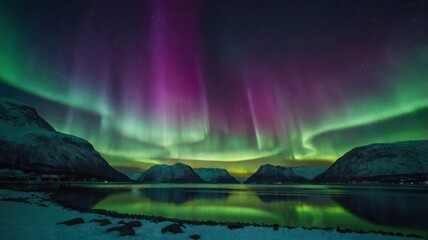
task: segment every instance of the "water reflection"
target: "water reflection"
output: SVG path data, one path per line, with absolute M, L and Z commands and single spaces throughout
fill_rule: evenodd
M 320 227 L 318 228 L 337 227 L 356 230 L 395 232 L 400 232 L 406 234 L 414 233 L 428 237 L 428 220 L 424 217 L 428 216 L 428 196 L 426 187 L 403 188 L 395 187 L 372 187 L 305 185 L 290 185 L 280 186 L 234 185 L 222 186 L 192 185 L 187 186 L 179 185 L 133 185 L 135 186 L 103 188 L 71 189 L 57 194 L 62 198 L 85 207 L 115 211 L 120 213 L 137 214 L 181 219 L 207 221 L 256 223 L 263 224 L 277 224 L 285 226 Z
M 428 207 L 426 207 L 428 203 L 428 194 L 424 194 L 418 196 L 402 194 L 396 195 L 370 195 L 360 195 L 336 197 L 334 198 L 342 207 L 356 215 L 373 223 L 401 227 L 407 227 L 405 226 L 420 228 L 424 228 L 428 229 Z
M 174 188 L 143 188 L 139 190 L 141 196 L 156 202 L 162 202 L 178 204 L 183 204 L 190 201 L 197 199 L 207 199 L 211 200 L 218 199 L 222 199 L 224 200 L 228 198 L 229 194 L 228 192 L 220 192 L 210 189 Z
M 85 209 L 90 209 L 94 206 L 99 202 L 111 195 L 123 192 L 128 192 L 131 190 L 117 189 L 102 189 L 80 188 L 65 188 L 67 189 L 62 189 L 53 193 L 52 197 L 54 201 L 55 201 L 72 206 Z
M 299 196 L 286 194 L 278 192 L 274 194 L 264 193 L 260 192 L 256 192 L 258 197 L 261 201 L 265 203 L 284 202 L 296 202 L 307 203 L 311 203 L 319 205 L 324 203 L 326 204 L 331 203 L 331 199 L 330 197 L 322 196 Z

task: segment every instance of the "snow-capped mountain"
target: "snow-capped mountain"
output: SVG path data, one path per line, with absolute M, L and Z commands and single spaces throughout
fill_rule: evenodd
M 37 114 L 36 110 L 32 108 L 19 103 L 8 100 L 0 100 L 0 168 L 8 168 L 31 172 L 63 174 L 78 177 L 90 178 L 95 177 L 100 179 L 120 181 L 129 181 L 129 178 L 125 176 L 110 166 L 94 148 L 90 143 L 80 138 L 58 132 Z
M 228 173 L 228 171 L 224 169 L 216 168 L 195 168 L 194 171 L 205 181 L 209 183 L 241 183 Z
M 317 182 L 338 182 L 361 181 L 376 181 L 387 182 L 410 181 L 424 181 L 428 179 L 428 141 L 410 141 L 408 142 L 386 143 L 378 144 L 374 144 L 358 147 L 353 149 L 341 157 L 328 169 L 323 173 L 314 179 Z
M 254 174 L 247 179 L 244 183 L 272 184 L 277 183 L 277 184 L 284 183 L 298 183 L 308 181 L 303 177 L 298 175 L 294 172 L 292 167 L 275 166 L 268 164 L 260 166 L 260 167 Z
M 146 183 L 205 183 L 205 181 L 197 174 L 193 170 L 190 166 L 181 163 L 177 163 L 173 165 L 168 165 L 164 164 L 160 165 L 156 165 L 150 168 L 141 174 L 141 175 L 138 179 L 138 181 Z

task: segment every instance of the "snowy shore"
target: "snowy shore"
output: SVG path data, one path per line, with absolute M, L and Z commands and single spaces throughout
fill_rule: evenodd
M 364 234 L 354 233 L 340 233 L 335 230 L 326 231 L 317 229 L 309 230 L 299 228 L 289 229 L 280 227 L 276 232 L 272 228 L 248 226 L 231 230 L 227 226 L 215 225 L 217 226 L 183 224 L 182 233 L 174 234 L 170 232 L 162 233 L 162 229 L 173 223 L 168 221 L 158 223 L 143 219 L 138 219 L 142 226 L 133 227 L 136 236 L 120 236 L 118 231 L 106 232 L 109 228 L 121 226 L 120 221 L 130 222 L 137 219 L 118 218 L 91 213 L 83 213 L 73 210 L 64 209 L 63 207 L 51 202 L 47 193 L 31 192 L 20 192 L 0 189 L 0 239 L 24 239 L 59 239 L 63 240 L 106 239 L 193 239 L 197 239 L 198 235 L 202 239 L 274 239 L 307 240 L 327 239 L 331 240 L 348 239 L 380 240 L 419 239 L 407 237 L 391 236 L 369 233 Z M 56 223 L 82 217 L 84 223 L 69 226 Z M 99 222 L 89 222 L 95 219 L 106 219 L 111 223 L 101 227 Z

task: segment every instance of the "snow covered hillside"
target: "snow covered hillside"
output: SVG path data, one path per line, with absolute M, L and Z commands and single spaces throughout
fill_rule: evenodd
M 428 180 L 428 141 L 411 141 L 405 142 L 375 144 L 354 148 L 336 161 L 332 166 L 319 176 L 314 179 L 318 182 L 337 182 L 360 181 L 376 181 L 387 182 L 410 181 L 424 181 Z
M 80 138 L 58 132 L 37 114 L 36 110 L 30 107 L 14 102 L 3 99 L 0 103 L 0 168 L 8 168 L 41 173 L 50 173 L 70 175 L 88 178 L 93 177 L 110 180 L 123 181 L 129 181 L 129 178 L 112 168 L 93 147 L 90 143 Z
M 193 170 L 190 166 L 181 163 L 177 163 L 173 165 L 169 165 L 163 164 L 154 166 L 142 173 L 138 180 L 145 183 L 204 183 L 205 181 L 198 175 Z
M 218 168 L 195 168 L 194 171 L 205 181 L 209 183 L 239 183 L 238 179 L 237 181 L 233 176 L 231 176 L 227 170 Z
M 298 175 L 294 172 L 292 167 L 275 166 L 267 164 L 260 166 L 260 167 L 254 174 L 247 179 L 244 183 L 250 183 L 267 184 L 278 183 L 276 184 L 285 183 L 299 183 L 307 181 L 304 177 Z

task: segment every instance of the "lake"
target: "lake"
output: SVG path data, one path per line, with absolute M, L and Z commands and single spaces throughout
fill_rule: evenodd
M 282 226 L 299 227 L 316 227 L 321 228 L 338 227 L 346 229 L 369 231 L 379 231 L 409 234 L 414 233 L 428 238 L 428 186 L 416 185 L 306 185 L 299 184 L 283 185 L 252 185 L 238 184 L 234 185 L 192 184 L 158 184 L 154 185 L 140 184 L 72 184 L 70 188 L 62 189 L 54 194 L 55 200 L 66 201 L 70 204 L 85 208 L 108 210 L 123 213 L 179 219 L 204 221 L 237 222 L 263 224 L 278 224 Z

